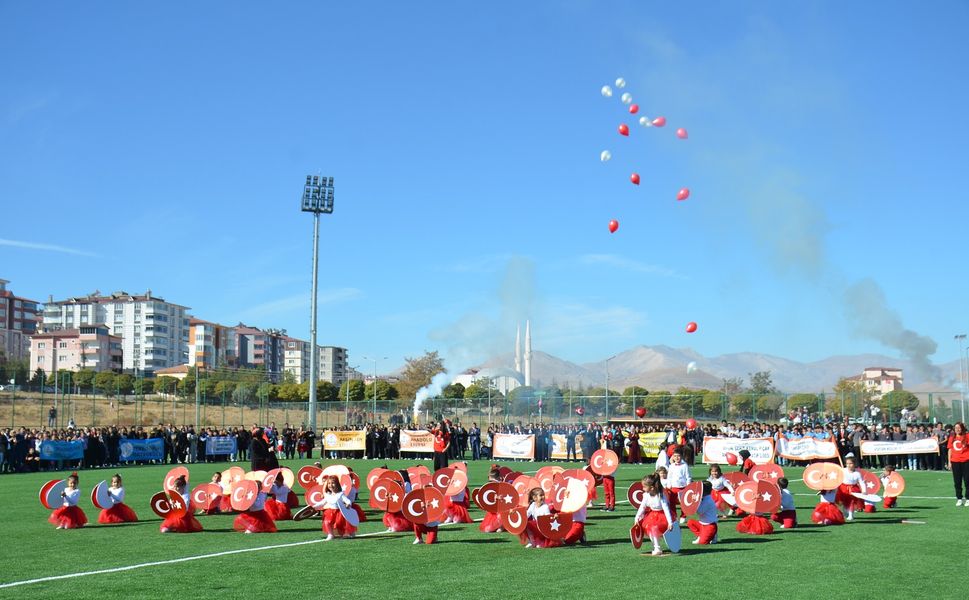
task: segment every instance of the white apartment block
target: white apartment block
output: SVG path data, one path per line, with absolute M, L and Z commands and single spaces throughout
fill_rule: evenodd
M 292 374 L 295 378 L 296 383 L 300 384 L 309 380 L 310 374 L 310 346 L 309 342 L 289 337 L 284 339 L 284 371 Z
M 874 367 L 866 367 L 860 376 L 856 376 L 854 379 L 862 382 L 869 391 L 873 392 L 873 397 L 877 399 L 889 392 L 903 389 L 903 370 L 898 368 Z
M 318 346 L 318 380 L 327 381 L 339 386 L 348 378 L 347 352 L 346 348 L 327 346 Z M 305 341 L 293 338 L 285 338 L 285 351 L 284 370 L 293 374 L 298 384 L 310 379 L 310 343 Z
M 328 381 L 338 386 L 342 385 L 348 378 L 348 353 L 346 348 L 329 346 L 318 346 L 319 369 L 318 378 L 321 380 Z
M 43 328 L 47 331 L 78 328 L 83 325 L 106 325 L 112 334 L 123 339 L 123 371 L 151 375 L 155 370 L 188 363 L 189 318 L 186 313 L 188 307 L 168 302 L 161 298 L 154 297 L 149 289 L 144 295 L 132 295 L 122 291 L 104 297 L 97 292 L 84 297 L 77 297 L 59 301 L 48 300 L 43 313 Z

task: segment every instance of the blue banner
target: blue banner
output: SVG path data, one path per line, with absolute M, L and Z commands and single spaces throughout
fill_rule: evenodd
M 237 441 L 234 437 L 226 436 L 213 436 L 206 439 L 205 448 L 205 455 L 230 455 L 236 452 L 237 448 Z
M 164 460 L 164 440 L 160 438 L 144 439 L 134 439 L 122 438 L 120 441 L 120 459 L 124 461 Z
M 44 460 L 70 460 L 83 458 L 84 452 L 84 442 L 80 440 L 72 441 L 56 441 L 46 440 L 41 442 L 40 451 L 40 458 Z

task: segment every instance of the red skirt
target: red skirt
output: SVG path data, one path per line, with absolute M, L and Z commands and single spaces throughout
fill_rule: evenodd
M 233 523 L 233 528 L 237 531 L 241 532 L 264 533 L 273 533 L 278 531 L 272 518 L 266 510 L 258 510 L 256 511 L 248 511 L 240 513 L 235 519 Z
M 487 533 L 496 533 L 500 527 L 501 529 L 501 523 L 498 514 L 487 512 L 479 527 L 479 531 Z
M 886 509 L 895 508 L 896 506 L 897 497 L 893 497 L 885 496 L 883 506 Z
M 703 545 L 707 545 L 717 536 L 718 526 L 716 523 L 704 524 L 696 520 L 690 520 L 687 524 L 688 528 L 694 533 L 698 539 L 698 544 Z
M 658 537 L 664 535 L 670 525 L 663 511 L 658 511 L 650 510 L 639 523 L 642 529 L 649 537 Z
M 748 515 L 739 522 L 736 527 L 737 531 L 741 533 L 745 533 L 753 535 L 761 535 L 770 534 L 774 531 L 773 526 L 767 518 L 757 515 Z
M 717 490 L 713 489 L 715 490 L 711 490 L 711 496 L 713 499 L 718 510 L 722 512 L 729 510 L 732 508 L 722 497 L 726 490 Z
M 388 513 L 390 512 L 384 514 L 383 521 L 384 525 L 394 532 L 400 532 L 411 531 L 413 527 L 412 523 L 403 517 L 402 513 L 398 512 Z
M 163 534 L 167 532 L 174 533 L 188 533 L 201 532 L 203 529 L 201 523 L 191 513 L 187 513 L 180 517 L 167 517 L 160 526 L 160 530 Z
M 812 521 L 820 525 L 843 525 L 845 521 L 844 515 L 836 505 L 828 502 L 821 502 L 815 508 L 812 514 Z
M 795 528 L 797 524 L 796 510 L 789 510 L 773 514 L 771 518 L 774 522 L 780 523 L 782 528 L 788 529 Z
M 272 499 L 267 499 L 265 505 L 265 510 L 274 521 L 287 520 L 292 520 L 292 515 L 290 507 L 285 503 Z
M 53 511 L 48 520 L 50 523 L 66 529 L 73 529 L 82 527 L 87 524 L 88 520 L 85 514 L 81 508 L 77 506 L 63 506 Z
M 467 508 L 461 504 L 450 503 L 445 510 L 446 518 L 450 518 L 452 522 L 463 523 L 469 523 L 473 522 L 469 514 Z
M 300 507 L 299 498 L 296 493 L 295 494 L 291 489 L 285 503 L 287 507 L 291 509 Z
M 223 495 L 221 499 L 218 504 L 218 509 L 214 512 L 221 513 L 230 513 L 235 512 L 231 505 L 231 497 L 227 495 Z
M 338 537 L 355 534 L 357 529 L 350 525 L 343 516 L 339 509 L 324 509 L 322 527 L 323 531 L 330 535 Z
M 835 499 L 837 503 L 841 505 L 847 510 L 864 510 L 864 501 L 851 495 L 851 493 L 861 493 L 860 487 L 856 485 L 841 484 L 838 488 Z
M 437 526 L 430 527 L 432 526 L 417 524 L 413 524 L 412 529 L 414 532 L 417 539 L 422 541 L 426 544 L 432 544 L 436 543 L 438 530 Z M 425 534 L 427 535 L 426 539 L 422 538 Z
M 528 540 L 534 547 L 543 548 L 557 547 L 562 545 L 562 540 L 552 540 L 546 537 L 538 530 L 537 523 L 534 519 L 530 519 L 527 524 L 525 534 Z
M 127 522 L 137 522 L 138 520 L 136 513 L 124 503 L 117 503 L 110 508 L 102 510 L 98 518 L 98 524 L 113 524 Z

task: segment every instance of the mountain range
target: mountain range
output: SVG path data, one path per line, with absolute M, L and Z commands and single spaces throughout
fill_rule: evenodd
M 866 354 L 834 356 L 811 362 L 801 362 L 781 357 L 752 352 L 733 353 L 708 358 L 689 348 L 674 348 L 663 345 L 652 346 L 640 345 L 619 353 L 608 360 L 609 389 L 620 390 L 635 385 L 651 390 L 675 390 L 681 387 L 715 389 L 721 387 L 722 380 L 737 377 L 749 383 L 749 374 L 761 371 L 770 371 L 773 383 L 780 391 L 789 393 L 830 391 L 840 378 L 858 375 L 867 367 L 903 368 L 904 388 L 916 391 L 953 391 L 958 389 L 959 369 L 958 360 L 936 365 L 940 375 L 932 376 L 917 372 L 909 361 L 878 354 Z M 564 388 L 568 386 L 599 387 L 606 386 L 606 360 L 578 364 L 541 351 L 532 351 L 532 372 L 533 386 L 557 385 Z M 493 357 L 475 368 L 499 367 L 514 368 L 514 357 L 510 354 Z M 695 361 L 697 369 L 688 375 L 687 364 Z

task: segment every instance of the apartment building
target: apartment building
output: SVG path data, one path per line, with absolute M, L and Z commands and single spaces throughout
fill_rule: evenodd
M 238 356 L 238 367 L 265 370 L 269 381 L 276 382 L 280 381 L 285 364 L 285 341 L 287 337 L 285 331 L 272 329 L 263 330 L 240 323 L 233 329 Z
M 5 359 L 16 360 L 26 358 L 29 354 L 29 336 L 36 331 L 39 311 L 38 303 L 33 300 L 17 296 L 7 289 L 8 280 L 0 279 L 0 353 Z
M 338 386 L 348 379 L 348 353 L 346 348 L 330 346 L 320 346 L 318 351 L 319 379 L 330 382 Z
M 57 370 L 78 371 L 82 369 L 92 370 L 97 372 L 108 371 L 121 372 L 123 367 L 123 349 L 122 338 L 110 334 L 108 327 L 103 325 L 83 326 L 73 329 L 65 329 L 33 334 L 30 339 L 30 372 L 35 372 L 38 368 L 49 374 Z
M 234 328 L 194 318 L 189 320 L 189 342 L 188 365 L 192 367 L 198 365 L 200 369 L 212 369 L 220 367 L 234 367 L 238 365 L 237 338 Z

